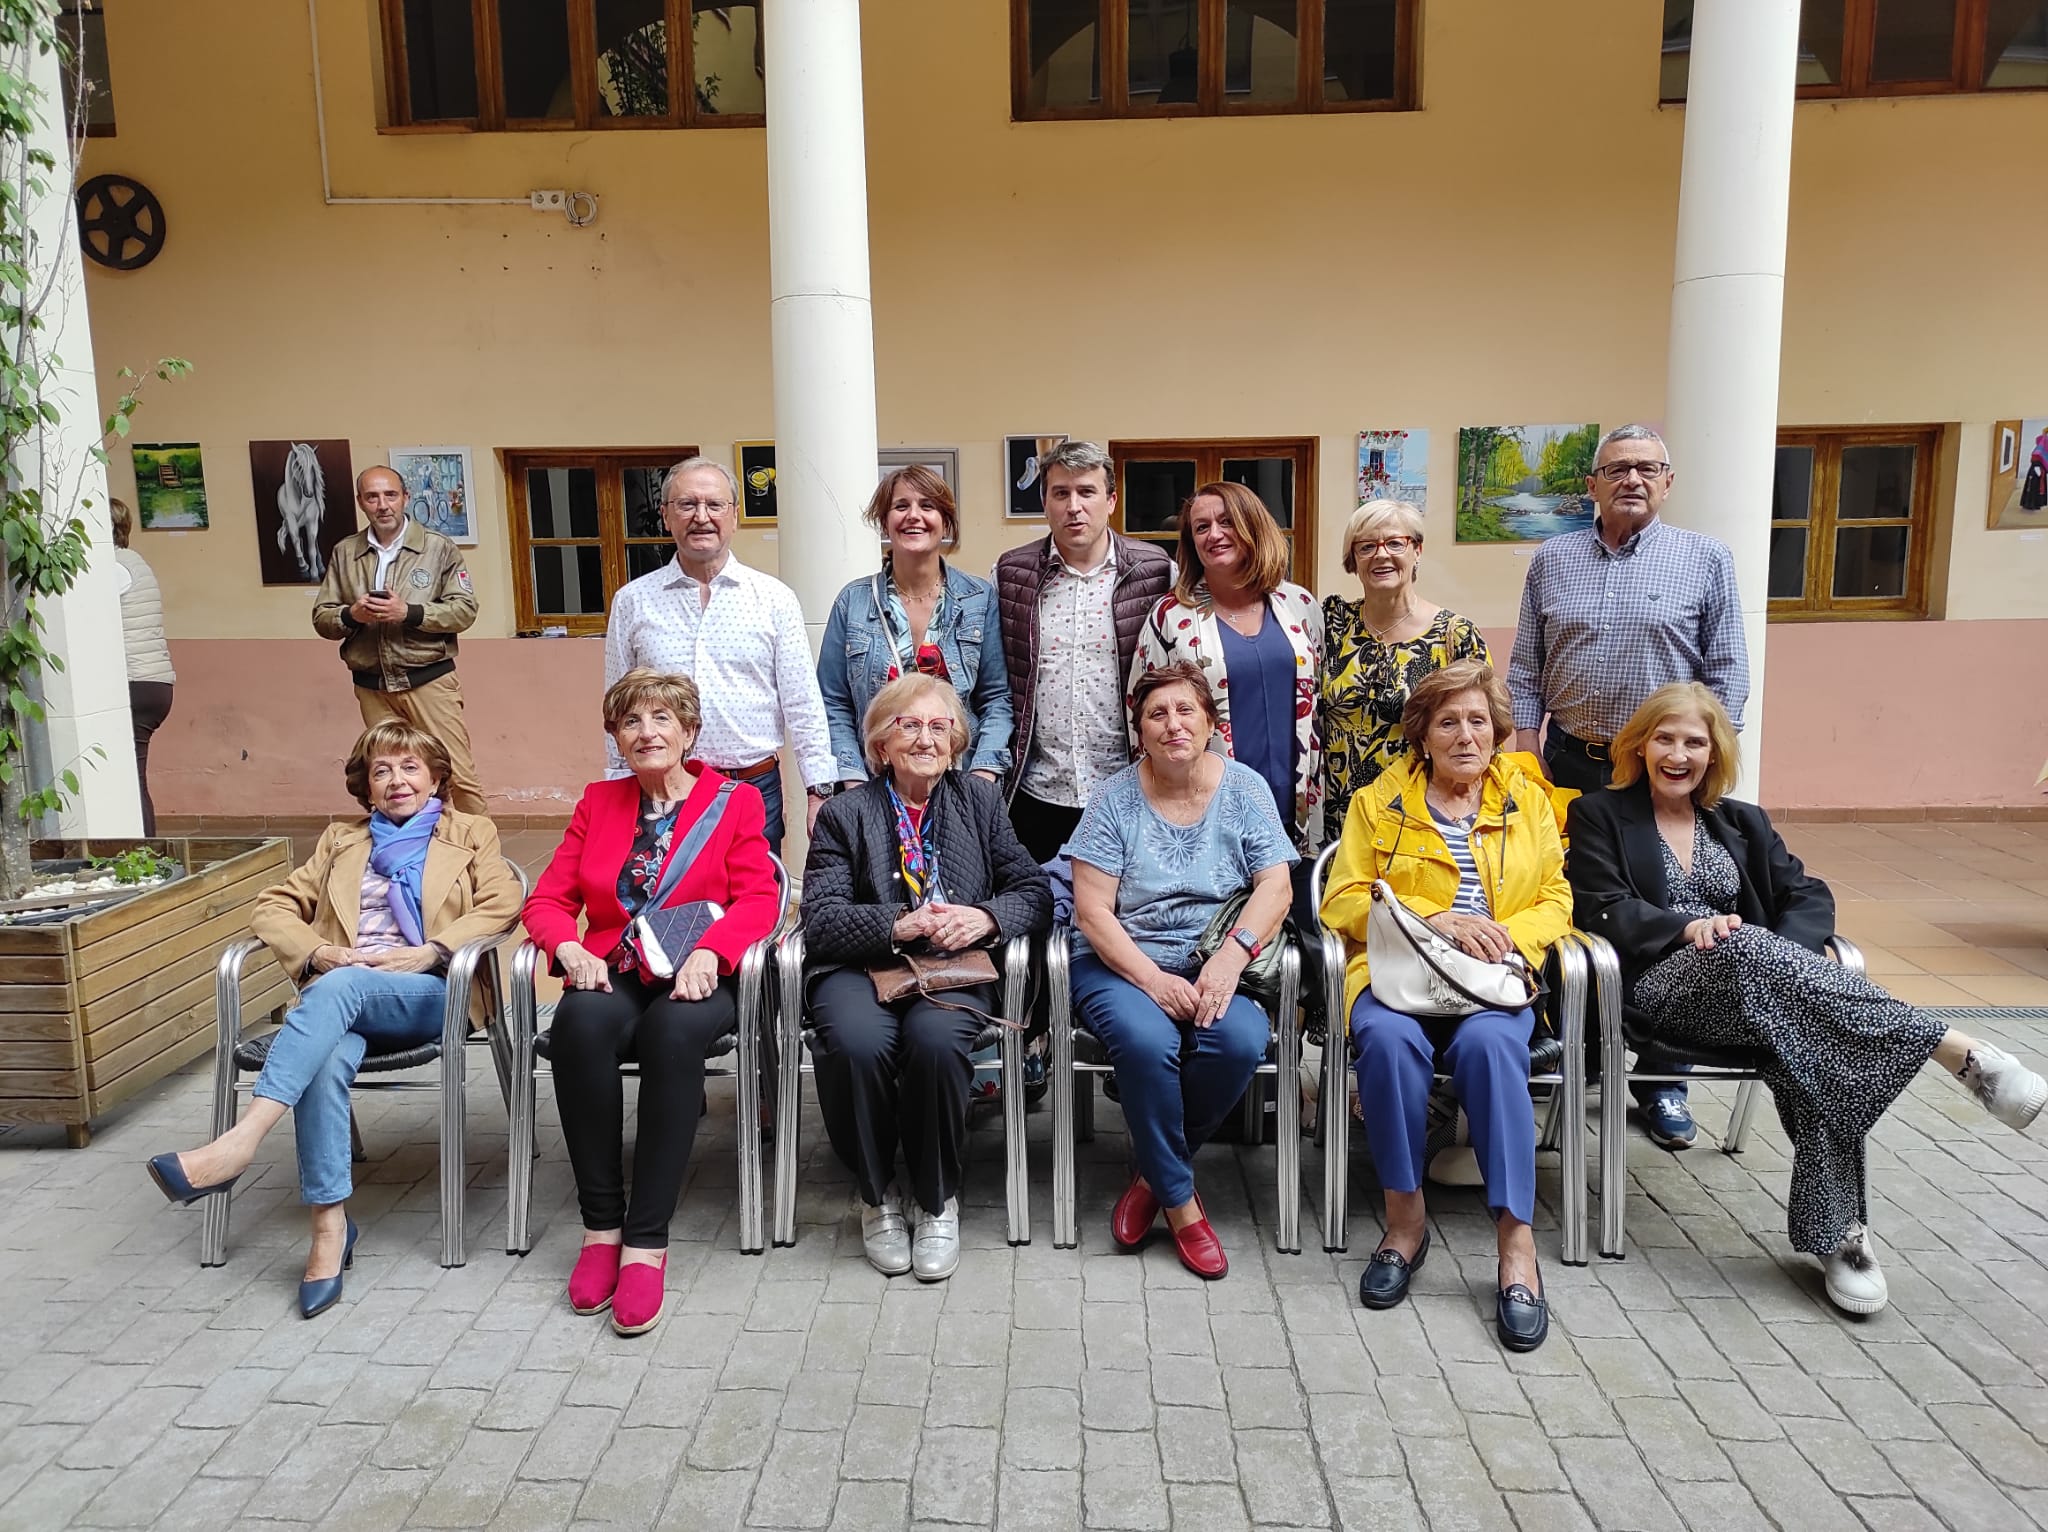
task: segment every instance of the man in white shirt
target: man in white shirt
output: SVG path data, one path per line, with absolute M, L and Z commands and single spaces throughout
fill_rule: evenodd
M 640 665 L 694 678 L 703 706 L 696 758 L 760 790 L 767 808 L 767 840 L 779 856 L 784 830 L 780 756 L 785 744 L 793 746 L 808 793 L 808 827 L 837 777 L 822 696 L 798 598 L 784 583 L 741 564 L 729 549 L 738 521 L 739 484 L 723 464 L 699 456 L 676 464 L 664 478 L 662 517 L 677 546 L 675 561 L 620 588 L 611 607 L 605 647 L 605 685 Z M 607 744 L 608 776 L 623 776 L 628 771 L 613 745 Z

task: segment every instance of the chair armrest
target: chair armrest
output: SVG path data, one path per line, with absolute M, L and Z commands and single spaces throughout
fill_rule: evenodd
M 1027 1007 L 1032 940 L 1031 936 L 1021 935 L 1009 939 L 1002 944 L 998 998 L 998 1013 L 1010 1022 L 1022 1024 Z
M 1866 975 L 1866 961 L 1860 949 L 1850 940 L 1837 934 L 1829 937 L 1824 948 L 1825 952 L 1846 970 L 1859 976 Z
M 530 1042 L 537 1029 L 537 977 L 544 960 L 543 952 L 533 940 L 524 940 L 515 954 L 506 998 L 509 1017 L 508 1026 L 515 1043 Z
M 475 938 L 457 948 L 450 957 L 447 970 L 443 1044 L 445 1050 L 460 1050 L 469 1031 L 469 1013 L 477 969 L 487 954 L 493 953 L 506 941 L 518 933 L 516 922 L 496 934 Z
M 234 1074 L 233 1055 L 243 1037 L 241 998 L 244 973 L 250 960 L 265 950 L 262 943 L 252 936 L 231 941 L 223 950 L 216 965 L 216 1004 L 217 1024 L 215 1053 L 217 1066 L 224 1064 L 231 1080 Z

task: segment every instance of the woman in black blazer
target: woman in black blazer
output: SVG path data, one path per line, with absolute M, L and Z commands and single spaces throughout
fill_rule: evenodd
M 1723 797 L 1736 779 L 1739 759 L 1733 727 L 1715 694 L 1699 683 L 1676 683 L 1653 693 L 1612 742 L 1613 786 L 1575 800 L 1570 812 L 1567 875 L 1575 895 L 1575 926 L 1610 940 L 1619 954 L 1628 1004 L 1644 1013 L 1653 1032 L 1685 1044 L 1756 1049 L 1794 1153 L 1787 1227 L 1794 1248 L 1824 1258 L 1829 1299 L 1849 1313 L 1875 1313 L 1888 1299 L 1867 1222 L 1864 1139 L 1929 1058 L 1961 1080 L 1984 1107 L 2012 1127 L 2024 1129 L 2048 1101 L 2048 1083 L 2005 1052 L 1940 1024 L 1820 955 L 1834 928 L 1834 901 L 1825 883 L 1807 874 L 1760 808 Z
M 859 1185 L 865 1253 L 878 1270 L 935 1282 L 951 1275 L 959 1261 L 958 1203 L 974 1047 L 983 1022 L 966 1005 L 988 1012 L 996 1001 L 991 985 L 881 1003 L 868 970 L 898 962 L 903 951 L 943 953 L 986 947 L 1051 928 L 1052 902 L 1048 878 L 1015 837 L 998 787 L 954 769 L 969 748 L 969 726 L 957 693 L 947 682 L 914 673 L 884 685 L 867 709 L 863 733 L 870 780 L 832 799 L 818 815 L 805 867 L 802 903 L 817 1089 L 831 1144 Z M 895 1176 L 899 1145 L 909 1181 L 900 1193 Z

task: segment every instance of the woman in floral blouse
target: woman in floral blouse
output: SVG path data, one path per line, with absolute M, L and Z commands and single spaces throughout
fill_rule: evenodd
M 1324 767 L 1322 806 L 1325 843 L 1339 839 L 1351 798 L 1409 751 L 1400 726 L 1407 698 L 1422 679 L 1458 659 L 1491 660 L 1484 639 L 1470 619 L 1421 598 L 1416 590 L 1424 525 L 1420 510 L 1405 502 L 1377 498 L 1356 509 L 1345 530 L 1343 568 L 1359 577 L 1363 597 L 1355 602 L 1333 595 L 1322 604 L 1324 640 L 1316 691 Z

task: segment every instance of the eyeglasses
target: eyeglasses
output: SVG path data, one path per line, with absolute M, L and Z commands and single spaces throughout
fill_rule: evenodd
M 950 718 L 935 718 L 927 719 L 900 715 L 892 718 L 891 723 L 900 737 L 907 741 L 912 741 L 928 733 L 935 741 L 948 736 L 953 722 Z
M 1398 555 L 1418 546 L 1418 540 L 1408 536 L 1396 535 L 1373 540 L 1362 540 L 1352 545 L 1354 561 L 1359 558 L 1370 558 L 1383 551 Z
M 1612 484 L 1621 484 L 1633 473 L 1640 474 L 1645 482 L 1657 479 L 1670 471 L 1671 465 L 1661 461 L 1612 463 L 1594 469 L 1594 474 Z
M 735 502 L 721 499 L 709 500 L 682 499 L 662 501 L 663 511 L 672 511 L 684 516 L 693 516 L 700 512 L 716 517 L 732 507 Z

